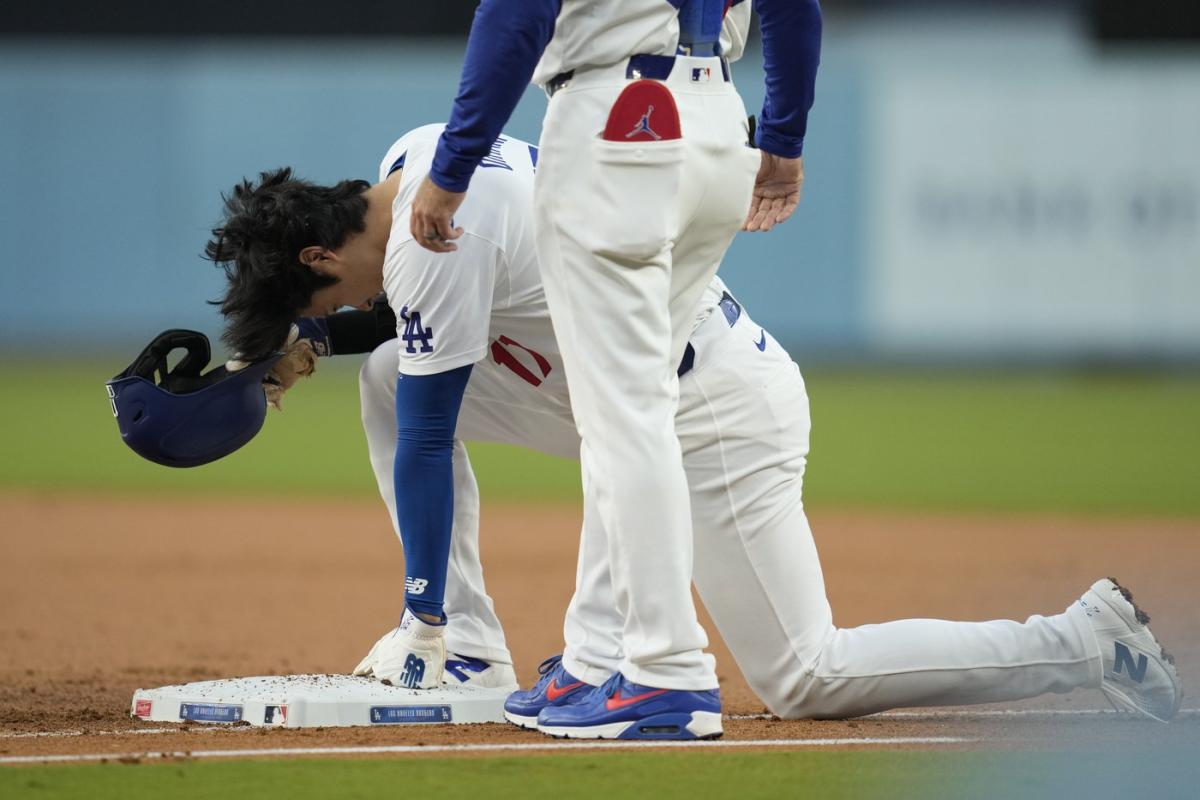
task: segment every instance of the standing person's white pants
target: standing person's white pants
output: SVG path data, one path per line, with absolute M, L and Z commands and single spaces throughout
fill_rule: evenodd
M 1011 700 L 1101 684 L 1101 661 L 1096 640 L 1078 604 L 1058 615 L 974 623 L 933 620 L 904 620 L 841 630 L 833 625 L 815 545 L 803 509 L 802 486 L 809 441 L 809 406 L 803 379 L 786 352 L 742 311 L 732 321 L 717 307 L 691 337 L 696 353 L 694 368 L 680 379 L 681 397 L 676 421 L 695 523 L 695 585 L 752 689 L 773 712 L 785 717 L 843 717 L 908 706 L 965 704 Z M 460 413 L 457 432 L 459 440 L 504 442 L 564 457 L 577 451 L 578 440 L 570 413 L 558 398 L 536 390 L 490 359 L 476 363 Z M 456 515 L 446 599 L 449 651 L 509 664 L 502 631 L 483 586 L 478 559 L 477 495 L 461 443 L 456 447 Z M 623 664 L 623 629 L 599 538 L 584 535 L 576 592 L 566 621 L 564 665 L 575 676 L 597 686 Z M 394 371 L 396 341 L 383 344 L 365 363 L 361 381 L 364 423 L 381 494 L 393 512 L 391 455 L 395 448 Z
M 605 554 L 616 608 L 623 622 L 619 672 L 635 683 L 667 689 L 704 690 L 717 688 L 715 668 L 690 595 L 693 541 L 687 484 L 674 423 L 678 401 L 677 368 L 693 324 L 696 305 L 748 210 L 759 154 L 748 145 L 745 109 L 732 84 L 723 79 L 720 59 L 678 57 L 666 83 L 678 107 L 682 138 L 645 142 L 602 139 L 611 107 L 629 83 L 625 65 L 581 72 L 551 98 L 543 126 L 534 197 L 538 259 L 580 435 L 584 494 L 583 558 L 589 562 Z M 669 107 L 649 108 L 644 121 L 665 131 Z

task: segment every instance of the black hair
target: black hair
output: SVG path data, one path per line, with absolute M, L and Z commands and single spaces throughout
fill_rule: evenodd
M 342 246 L 350 234 L 364 231 L 367 203 L 364 193 L 371 184 L 361 180 L 346 180 L 327 188 L 293 176 L 290 167 L 261 173 L 257 185 L 246 179 L 234 187 L 232 194 L 224 196 L 224 218 L 205 247 L 204 256 L 223 268 L 229 285 L 223 298 L 212 302 L 220 307 L 227 324 L 222 338 L 242 360 L 256 361 L 281 348 L 299 311 L 310 305 L 314 292 L 337 282 L 335 278 L 319 274 L 298 259 L 301 250 L 312 245 L 334 250 Z

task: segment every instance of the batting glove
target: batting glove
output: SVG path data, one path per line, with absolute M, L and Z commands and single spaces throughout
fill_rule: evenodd
M 356 676 L 373 677 L 386 684 L 416 689 L 436 688 L 441 684 L 446 660 L 446 650 L 443 636 L 445 624 L 434 625 L 424 622 L 406 608 L 399 626 L 381 637 L 353 671 Z

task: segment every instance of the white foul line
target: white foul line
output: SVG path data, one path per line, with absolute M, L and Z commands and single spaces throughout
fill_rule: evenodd
M 853 721 L 872 720 L 941 720 L 947 716 L 961 720 L 985 720 L 989 718 L 1103 716 L 1137 716 L 1127 711 L 1118 711 L 1114 709 L 1025 709 L 995 710 L 983 709 L 976 711 L 955 710 L 937 711 L 887 711 L 863 717 L 851 717 Z M 206 724 L 184 728 L 127 728 L 123 730 L 34 730 L 12 733 L 0 732 L 0 739 L 58 739 L 73 736 L 128 736 L 182 733 L 229 733 L 260 729 L 246 726 L 227 726 L 223 724 Z M 780 720 L 773 714 L 725 714 L 725 720 Z M 1177 717 L 1200 715 L 1200 709 L 1179 709 Z M 289 730 L 296 728 L 280 728 Z
M 926 719 L 931 720 L 951 718 L 964 720 L 1033 717 L 1115 716 L 1141 719 L 1140 715 L 1130 712 L 1113 709 L 1013 709 L 1011 710 L 980 710 L 904 711 L 890 711 L 859 717 L 848 718 L 849 721 L 861 721 L 895 719 Z M 741 715 L 725 715 L 724 720 L 780 720 L 777 716 L 767 713 Z M 1182 709 L 1177 712 L 1177 717 L 1200 715 L 1200 709 Z
M 866 737 L 856 738 L 678 741 L 641 741 L 631 742 L 607 741 L 486 744 L 365 746 L 212 750 L 204 751 L 174 751 L 131 753 L 14 756 L 0 757 L 0 764 L 83 762 L 107 760 L 150 760 L 171 758 L 188 759 L 235 757 L 352 755 L 526 751 L 598 750 L 664 748 L 826 747 L 886 745 L 935 745 L 972 743 L 976 739 L 955 737 Z
M 852 721 L 873 720 L 939 720 L 949 717 L 967 720 L 995 718 L 1036 717 L 1115 716 L 1136 717 L 1128 711 L 1118 711 L 1114 709 L 1021 709 L 997 710 L 984 709 L 976 711 L 953 710 L 939 711 L 884 711 L 864 717 L 850 717 Z M 72 736 L 133 736 L 151 734 L 194 733 L 229 733 L 260 729 L 246 726 L 227 726 L 223 724 L 203 724 L 185 728 L 127 728 L 123 730 L 34 730 L 12 733 L 0 732 L 0 739 L 57 739 Z M 725 720 L 780 720 L 773 714 L 725 714 Z M 1200 715 L 1200 709 L 1179 709 L 1176 716 L 1191 716 Z

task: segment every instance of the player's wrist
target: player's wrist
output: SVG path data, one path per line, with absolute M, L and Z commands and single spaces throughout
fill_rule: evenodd
M 474 171 L 473 169 L 464 175 L 449 174 L 430 171 L 428 178 L 430 182 L 435 187 L 451 194 L 463 194 L 468 190 L 471 177 Z
M 797 137 L 786 135 L 772 129 L 768 123 L 760 122 L 755 134 L 757 147 L 762 151 L 781 158 L 796 159 L 801 157 L 803 153 L 804 136 Z
M 304 339 L 309 341 L 316 356 L 328 356 L 332 354 L 332 344 L 329 326 L 325 317 L 302 317 L 295 323 L 298 339 Z
M 439 610 L 435 612 L 428 608 L 431 604 L 423 604 L 424 610 L 413 607 L 412 602 L 406 601 L 400 629 L 415 638 L 429 638 L 441 636 L 447 623 L 447 619 L 443 611 Z

